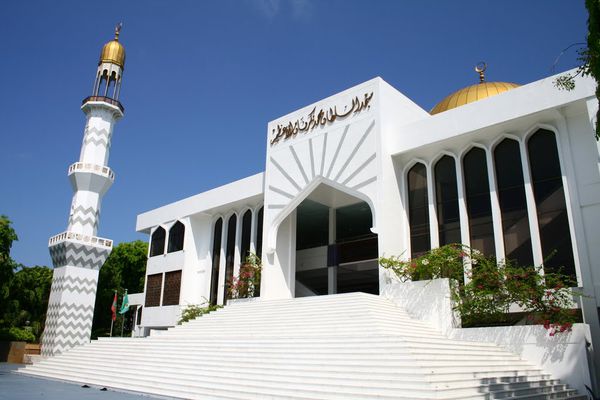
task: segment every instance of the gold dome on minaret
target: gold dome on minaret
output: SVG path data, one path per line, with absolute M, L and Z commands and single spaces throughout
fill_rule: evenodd
M 125 59 L 125 50 L 123 45 L 119 41 L 119 36 L 122 25 L 121 23 L 116 26 L 115 31 L 115 38 L 111 41 L 105 44 L 102 50 L 99 62 L 99 64 L 106 62 L 114 63 L 124 69 Z
M 440 113 L 473 102 L 499 94 L 520 86 L 519 84 L 504 82 L 485 82 L 484 72 L 486 69 L 486 63 L 480 63 L 475 67 L 475 71 L 479 73 L 480 77 L 480 83 L 463 88 L 451 94 L 434 106 L 430 113 L 432 115 Z

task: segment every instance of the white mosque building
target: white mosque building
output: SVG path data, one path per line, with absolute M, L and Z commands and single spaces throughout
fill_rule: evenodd
M 484 66 L 479 66 L 480 82 L 449 95 L 429 112 L 377 77 L 281 117 L 267 124 L 265 171 L 138 215 L 136 230 L 148 234 L 150 242 L 144 293 L 130 294 L 130 305 L 137 305 L 134 334 L 140 338 L 104 338 L 88 345 L 90 317 L 77 315 L 70 321 L 61 310 L 77 299 L 93 304 L 98 271 L 112 246 L 112 240 L 95 237 L 101 198 L 114 179 L 108 166 L 108 145 L 89 135 L 102 133 L 110 139 L 114 122 L 124 114 L 117 97 L 126 53 L 116 37 L 102 52 L 93 96 L 83 101 L 88 120 L 80 161 L 70 168 L 75 192 L 68 230 L 49 240 L 55 268 L 51 302 L 57 309 L 45 332 L 48 359 L 23 369 L 21 373 L 183 398 L 290 399 L 434 399 L 545 398 L 585 399 L 585 384 L 597 389 L 600 346 L 600 147 L 594 136 L 598 103 L 592 78 L 578 76 L 573 91 L 558 90 L 553 76 L 524 85 L 485 81 Z M 511 259 L 525 265 L 543 265 L 542 272 L 563 270 L 577 281 L 582 322 L 566 335 L 551 337 L 540 325 L 461 329 L 453 315 L 447 280 L 400 283 L 377 263 L 380 256 L 400 255 L 409 258 L 449 243 L 462 243 L 500 260 Z M 232 305 L 181 326 L 176 325 L 186 305 L 227 304 L 227 282 L 237 274 L 248 253 L 257 253 L 263 262 L 260 296 L 246 303 Z M 99 255 L 91 260 L 78 253 L 99 250 Z M 559 378 L 579 391 L 579 395 L 554 379 Z
M 544 265 L 544 271 L 559 268 L 575 278 L 583 291 L 582 314 L 599 338 L 598 312 L 600 305 L 600 148 L 593 135 L 597 105 L 594 80 L 580 77 L 573 91 L 560 91 L 554 84 L 555 76 L 521 86 L 502 82 L 486 82 L 481 71 L 480 82 L 449 95 L 428 112 L 378 77 L 267 123 L 265 171 L 138 215 L 137 230 L 149 234 L 150 244 L 146 284 L 138 326 L 143 329 L 158 329 L 176 325 L 182 306 L 202 303 L 225 304 L 227 280 L 236 275 L 248 251 L 262 256 L 263 268 L 260 297 L 265 300 L 352 292 L 383 293 L 387 284 L 386 274 L 376 260 L 382 255 L 416 255 L 445 244 L 462 242 L 497 258 L 516 260 L 523 265 Z
M 480 82 L 451 93 L 428 112 L 378 77 L 309 105 L 267 123 L 265 171 L 138 215 L 136 230 L 149 234 L 150 243 L 145 292 L 137 296 L 136 336 L 176 325 L 183 307 L 190 304 L 226 304 L 228 281 L 238 274 L 240 265 L 249 252 L 259 254 L 263 264 L 260 299 L 267 300 L 356 292 L 389 295 L 394 283 L 378 263 L 378 257 L 393 255 L 414 256 L 447 243 L 464 243 L 500 260 L 511 259 L 523 265 L 543 265 L 543 272 L 561 269 L 575 279 L 583 296 L 579 300 L 583 321 L 589 328 L 586 338 L 588 349 L 600 347 L 600 147 L 593 134 L 598 106 L 593 79 L 578 77 L 574 91 L 557 90 L 554 76 L 524 85 L 485 81 L 483 68 L 478 67 Z

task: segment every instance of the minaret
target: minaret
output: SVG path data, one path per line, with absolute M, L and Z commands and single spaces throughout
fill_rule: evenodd
M 42 342 L 42 356 L 50 356 L 58 354 L 75 346 L 89 342 L 91 331 L 99 271 L 112 249 L 112 240 L 96 236 L 98 227 L 102 198 L 114 181 L 114 172 L 107 166 L 114 124 L 124 115 L 124 108 L 118 100 L 120 92 L 125 59 L 125 49 L 119 41 L 121 23 L 116 27 L 114 40 L 105 44 L 102 50 L 91 96 L 84 99 L 81 108 L 86 116 L 86 123 L 79 161 L 69 166 L 68 175 L 74 192 L 71 205 L 67 230 L 49 239 L 49 249 L 54 267 L 53 278 Z

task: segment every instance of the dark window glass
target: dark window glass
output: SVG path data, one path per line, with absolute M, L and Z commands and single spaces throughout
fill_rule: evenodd
M 554 272 L 560 269 L 566 274 L 576 277 L 572 246 L 562 180 L 562 175 L 554 133 L 541 129 L 531 136 L 528 142 L 528 151 L 533 189 L 536 203 L 539 228 L 545 271 Z
M 169 235 L 168 248 L 167 252 L 169 253 L 178 251 L 183 250 L 185 230 L 185 226 L 178 220 L 171 228 L 169 231 Z
M 160 301 L 162 285 L 162 273 L 157 274 L 149 275 L 148 274 L 147 279 L 145 299 L 144 307 L 153 307 L 160 306 Z
M 361 202 L 359 203 L 342 207 L 336 209 L 336 243 L 340 243 L 350 241 L 366 238 L 374 237 L 376 235 L 371 232 L 372 225 L 372 214 L 369 205 L 365 202 Z
M 136 325 L 140 326 L 139 325 L 141 324 L 142 316 L 143 307 L 141 306 L 139 306 L 137 310 Z
M 409 222 L 410 226 L 411 254 L 412 258 L 417 257 L 430 249 L 430 229 L 429 224 L 428 201 L 427 174 L 425 164 L 418 163 L 409 170 L 407 175 L 408 189 Z
M 459 212 L 457 182 L 455 160 L 449 156 L 443 156 L 436 164 L 434 169 L 435 179 L 435 189 L 438 224 L 439 242 L 440 246 L 452 243 L 461 243 L 460 219 Z
M 463 168 L 467 210 L 469 219 L 470 238 L 470 242 L 471 247 L 482 252 L 487 256 L 495 256 L 495 251 L 494 236 L 489 187 L 488 173 L 485 150 L 478 148 L 474 148 L 465 155 L 463 162 Z
M 181 282 L 181 277 L 182 271 L 178 270 L 165 273 L 165 280 L 162 306 L 174 305 L 178 305 L 179 301 Z
M 321 203 L 306 199 L 297 207 L 297 222 L 296 249 L 300 250 L 328 245 L 329 208 Z
M 217 304 L 219 274 L 220 261 L 222 229 L 223 221 L 220 217 L 215 224 L 213 237 L 212 260 L 211 281 L 210 304 L 214 305 Z
M 242 231 L 240 257 L 241 255 L 241 262 L 243 263 L 248 255 L 250 250 L 251 230 L 252 216 L 252 212 L 248 209 L 244 214 L 242 220 Z
M 494 150 L 494 159 L 499 202 L 501 211 L 505 254 L 506 259 L 516 262 L 520 265 L 533 265 L 533 257 L 524 183 L 519 145 L 517 141 L 505 138 Z
M 165 240 L 166 232 L 164 228 L 158 227 L 154 232 L 151 237 L 150 256 L 151 257 L 164 254 Z
M 226 246 L 225 275 L 225 279 L 226 283 L 224 289 L 224 299 L 227 299 L 227 286 L 233 279 L 234 266 L 235 248 L 236 229 L 237 219 L 235 214 L 230 217 L 228 221 L 227 238 Z
M 256 238 L 256 253 L 258 257 L 262 257 L 262 247 L 263 225 L 263 207 L 261 207 L 258 213 L 257 220 L 257 224 L 256 231 L 257 229 Z

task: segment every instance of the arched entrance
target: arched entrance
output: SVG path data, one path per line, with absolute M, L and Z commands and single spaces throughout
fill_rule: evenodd
M 285 258 L 290 264 L 289 274 L 290 288 L 295 297 L 353 292 L 362 292 L 379 294 L 378 254 L 377 235 L 371 231 L 373 224 L 373 218 L 370 206 L 365 201 L 327 185 L 320 183 L 281 224 L 286 227 L 286 242 L 290 247 Z M 282 248 L 278 242 L 278 252 Z

